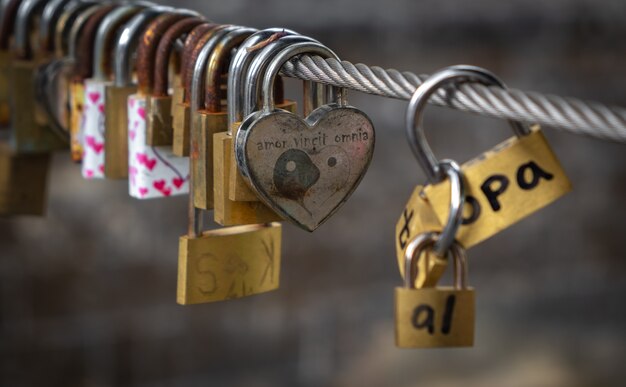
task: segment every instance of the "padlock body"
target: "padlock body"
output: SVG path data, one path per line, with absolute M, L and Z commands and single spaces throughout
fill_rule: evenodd
M 82 129 L 79 135 L 83 151 L 83 157 L 81 167 L 82 176 L 86 179 L 104 179 L 105 145 L 105 91 L 107 86 L 107 82 L 92 80 L 86 80 L 84 84 L 84 99 L 83 110 Z
M 9 99 L 10 95 L 9 90 L 9 83 L 11 57 L 9 51 L 5 50 L 0 50 L 0 128 L 7 127 L 10 123 L 10 106 Z
M 171 146 L 173 142 L 173 134 L 171 110 L 172 108 L 172 98 L 168 96 L 166 97 L 160 97 L 150 96 L 148 99 L 147 135 L 146 140 L 147 145 L 154 146 Z
M 571 190 L 571 184 L 559 162 L 539 129 L 535 127 L 529 135 L 518 138 L 511 138 L 488 152 L 462 166 L 467 194 L 464 212 L 464 220 L 457 234 L 457 239 L 465 248 L 469 248 L 499 232 L 551 203 Z M 450 199 L 450 184 L 448 180 L 438 184 L 426 186 L 423 193 L 431 204 L 440 222 L 445 223 L 448 216 Z
M 229 198 L 234 201 L 259 201 L 258 195 L 252 190 L 241 174 L 235 162 L 231 166 L 230 178 Z M 277 108 L 285 110 L 295 114 L 297 113 L 297 104 L 295 101 L 285 100 L 285 102 L 276 106 Z M 240 123 L 236 123 L 232 129 L 233 136 L 236 136 Z M 234 147 L 233 152 L 234 154 Z
M 41 216 L 45 214 L 47 199 L 47 178 L 50 161 L 50 154 L 46 153 L 36 154 L 17 154 L 11 150 L 9 145 L 5 143 L 0 143 L 0 216 L 23 215 Z
M 177 157 L 173 155 L 169 146 L 155 147 L 146 144 L 146 133 L 147 129 L 146 114 L 146 96 L 134 94 L 128 98 L 128 148 L 129 192 L 130 196 L 139 199 L 153 199 L 188 194 L 189 186 L 189 162 L 188 158 Z
M 113 86 L 106 86 L 105 113 L 105 177 L 109 179 L 128 179 L 128 112 L 127 107 L 128 101 L 128 97 L 136 92 L 136 86 L 119 87 Z
M 85 96 L 84 83 L 80 81 L 71 81 L 69 86 L 70 94 L 70 124 L 69 128 L 70 132 L 70 142 L 71 156 L 73 161 L 78 162 L 82 161 L 83 151 L 83 140 L 84 118 L 84 112 Z
M 277 214 L 264 204 L 258 201 L 231 201 L 228 194 L 231 165 L 234 161 L 232 136 L 225 132 L 221 132 L 214 135 L 214 206 L 214 212 L 215 222 L 224 226 L 263 223 L 283 220 Z
M 406 264 L 405 253 L 408 243 L 422 233 L 431 232 L 439 232 L 443 229 L 436 214 L 430 204 L 422 195 L 423 186 L 416 186 L 403 211 L 396 225 L 395 234 L 395 241 L 397 261 L 401 278 L 405 278 L 405 268 Z M 418 272 L 414 285 L 417 288 L 432 286 L 435 285 L 445 269 L 447 261 L 443 258 L 438 258 L 432 251 L 428 250 L 417 259 Z
M 67 148 L 67 144 L 46 125 L 41 125 L 37 124 L 35 111 L 39 108 L 35 96 L 35 77 L 37 65 L 34 61 L 14 60 L 11 65 L 11 90 L 13 90 L 11 102 L 12 110 L 11 108 L 12 129 L 10 142 L 13 149 L 20 153 L 42 153 Z
M 212 302 L 238 298 L 266 292 L 277 289 L 279 285 L 281 249 L 281 225 L 277 223 L 266 225 L 241 226 L 210 231 L 197 238 L 180 237 L 177 303 L 184 305 Z
M 420 289 L 411 289 L 399 287 L 395 289 L 395 324 L 396 346 L 403 348 L 469 347 L 474 345 L 475 294 L 473 289 L 457 290 L 453 288 L 443 287 Z
M 190 105 L 187 103 L 177 103 L 172 106 L 173 126 L 173 143 L 172 145 L 174 154 L 180 157 L 189 157 L 190 141 Z
M 194 176 L 193 180 L 194 204 L 196 208 L 207 209 L 214 209 L 214 191 L 213 187 L 214 179 L 214 175 L 213 139 L 215 134 L 221 132 L 226 132 L 228 125 L 228 114 L 224 112 L 213 113 L 202 111 L 194 118 L 194 139 L 190 156 L 192 160 L 192 172 Z

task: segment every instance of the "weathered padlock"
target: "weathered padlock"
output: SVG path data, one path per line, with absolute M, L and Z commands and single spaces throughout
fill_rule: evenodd
M 474 332 L 475 294 L 473 289 L 467 287 L 467 265 L 465 251 L 459 244 L 454 243 L 451 248 L 451 257 L 454 261 L 454 287 L 442 287 L 415 289 L 413 285 L 415 278 L 415 260 L 421 255 L 423 250 L 430 248 L 436 241 L 437 233 L 427 233 L 419 235 L 409 242 L 409 248 L 407 249 L 404 287 L 396 287 L 395 292 L 395 330 L 396 346 L 403 348 L 417 348 L 462 347 L 473 346 L 474 338 Z
M 153 72 L 152 64 L 157 54 L 157 49 L 161 36 L 173 25 L 186 16 L 180 14 L 167 14 L 158 17 L 148 26 L 141 40 L 138 53 L 138 92 L 128 97 L 128 134 L 129 194 L 133 197 L 140 199 L 147 199 L 180 195 L 188 193 L 189 159 L 173 156 L 170 146 L 153 147 L 147 144 L 147 137 L 148 97 L 152 91 L 153 79 Z
M 234 26 L 226 26 L 217 30 L 209 40 L 201 47 L 192 73 L 191 98 L 191 127 L 190 136 L 191 144 L 190 157 L 193 186 L 194 207 L 205 209 L 213 209 L 213 134 L 228 131 L 228 115 L 227 110 L 223 108 L 221 94 L 222 75 L 228 68 L 232 51 L 257 30 Z
M 552 202 L 571 190 L 571 185 L 557 159 L 537 126 L 530 129 L 518 123 L 513 123 L 516 136 L 499 145 L 492 150 L 464 164 L 462 168 L 465 178 L 468 195 L 463 222 L 456 239 L 466 248 L 470 247 L 486 239 Z M 421 125 L 422 112 L 430 96 L 443 85 L 453 81 L 477 81 L 487 85 L 504 86 L 501 82 L 486 70 L 469 66 L 455 66 L 435 73 L 417 89 L 409 105 L 406 130 L 413 150 L 432 184 L 424 187 L 424 195 L 432 206 L 440 221 L 448 216 L 449 183 L 443 180 L 443 176 L 437 164 L 437 160 L 427 143 Z
M 188 235 L 180 238 L 179 247 L 177 302 L 182 305 L 205 303 L 239 298 L 272 291 L 279 287 L 281 251 L 281 223 L 275 223 L 239 226 L 209 231 L 203 233 L 200 218 L 202 212 L 193 208 L 193 203 L 190 197 L 191 216 Z
M 191 89 L 193 73 L 193 69 L 200 51 L 197 47 L 203 47 L 212 36 L 221 26 L 217 24 L 207 23 L 199 26 L 193 30 L 186 39 L 181 56 L 181 87 L 174 87 L 173 96 L 172 116 L 173 136 L 173 151 L 175 155 L 188 157 L 191 143 L 190 134 L 190 113 Z
M 41 107 L 36 101 L 35 78 L 39 64 L 35 59 L 34 52 L 31 42 L 31 33 L 36 19 L 42 12 L 45 2 L 41 0 L 24 0 L 19 7 L 15 24 L 14 60 L 12 61 L 10 71 L 11 87 L 14 91 L 11 102 L 12 106 L 11 125 L 12 126 L 10 144 L 19 153 L 38 153 L 47 152 L 68 147 L 65 139 L 61 138 L 46 125 L 42 125 L 37 122 L 37 117 L 45 117 L 44 113 L 40 111 Z
M 7 127 L 10 123 L 10 107 L 9 97 L 10 71 L 11 53 L 9 51 L 14 30 L 15 21 L 21 0 L 13 0 L 9 1 L 3 1 L 0 5 L 2 10 L 0 23 L 0 128 Z
M 237 52 L 231 63 L 229 71 L 234 76 L 229 76 L 229 83 L 228 90 L 234 90 L 228 94 L 229 122 L 228 126 L 231 137 L 236 135 L 242 120 L 261 106 L 260 95 L 260 75 L 265 69 L 272 55 L 289 45 L 299 41 L 319 42 L 311 38 L 299 35 L 290 30 L 272 28 L 258 32 L 248 39 Z M 241 175 L 235 162 L 231 162 L 229 174 L 227 193 L 229 199 L 236 202 L 245 201 L 259 201 L 257 194 L 251 189 Z M 274 87 L 277 107 L 292 113 L 297 113 L 297 103 L 293 101 L 283 99 L 283 91 L 282 78 L 278 77 Z M 309 81 L 304 81 L 304 114 L 308 115 L 312 110 L 312 96 L 307 92 Z M 261 52 L 255 48 L 272 41 L 276 42 L 272 49 Z M 238 92 L 241 88 L 245 92 Z M 234 160 L 234 147 L 232 158 Z
M 160 40 L 156 51 L 157 53 L 154 68 L 153 89 L 151 94 L 148 98 L 147 138 L 146 139 L 147 144 L 153 146 L 171 146 L 173 142 L 172 113 L 172 104 L 173 98 L 179 98 L 178 102 L 182 102 L 182 94 L 171 96 L 169 94 L 170 83 L 169 78 L 171 57 L 175 47 L 175 43 L 181 38 L 187 35 L 198 26 L 205 23 L 202 19 L 190 17 L 180 20 L 169 28 Z M 181 86 L 180 81 L 181 67 L 180 64 L 177 72 L 175 68 L 172 83 L 174 88 L 180 90 Z
M 93 52 L 93 60 L 91 72 L 92 76 L 84 81 L 84 103 L 83 126 L 79 138 L 82 151 L 82 176 L 87 179 L 105 178 L 105 130 L 106 126 L 105 105 L 105 99 L 106 87 L 112 84 L 110 79 L 111 67 L 109 56 L 116 33 L 126 22 L 140 11 L 142 7 L 135 5 L 122 5 L 109 12 L 101 22 L 96 33 Z
M 31 215 L 40 216 L 45 214 L 47 201 L 47 177 L 50 161 L 49 153 L 31 154 L 16 154 L 5 141 L 0 141 L 0 216 Z
M 134 54 L 146 26 L 151 20 L 167 12 L 173 12 L 171 7 L 152 7 L 143 10 L 137 14 L 124 26 L 114 50 L 114 81 L 112 85 L 108 85 L 105 90 L 105 140 L 104 144 L 105 160 L 105 177 L 111 179 L 125 179 L 129 176 L 128 153 L 128 97 L 137 91 L 137 86 L 133 82 Z
M 313 231 L 338 210 L 357 187 L 370 163 L 374 146 L 374 129 L 370 119 L 363 112 L 346 104 L 344 90 L 335 91 L 334 96 L 335 103 L 325 105 L 316 109 L 304 119 L 275 107 L 273 96 L 274 80 L 282 66 L 294 56 L 306 53 L 330 57 L 337 57 L 331 50 L 317 43 L 296 43 L 284 49 L 271 60 L 264 75 L 262 88 L 263 100 L 263 109 L 245 118 L 237 132 L 235 148 L 237 162 L 242 174 L 264 202 L 281 216 L 308 231 Z

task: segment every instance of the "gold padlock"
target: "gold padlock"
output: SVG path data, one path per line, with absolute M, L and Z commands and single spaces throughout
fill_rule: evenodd
M 465 179 L 467 195 L 463 221 L 456 239 L 467 249 L 484 240 L 551 203 L 571 190 L 571 185 L 561 166 L 537 126 L 530 128 L 513 121 L 513 128 L 517 136 L 501 144 L 492 150 L 463 165 L 462 169 Z M 417 89 L 410 103 L 406 130 L 413 150 L 432 183 L 424 188 L 424 194 L 442 223 L 448 216 L 448 198 L 450 194 L 450 183 L 445 181 L 437 160 L 425 139 L 421 125 L 421 114 L 430 96 L 438 90 L 441 86 L 454 80 L 477 81 L 487 85 L 504 86 L 495 76 L 485 70 L 470 66 L 454 66 L 435 73 Z
M 188 235 L 180 238 L 179 251 L 177 302 L 182 305 L 206 303 L 244 297 L 267 292 L 277 289 L 279 285 L 281 250 L 281 224 L 275 223 L 240 226 L 201 232 L 201 211 L 195 209 L 190 196 L 190 227 Z
M 230 52 L 257 30 L 234 26 L 225 26 L 216 28 L 211 38 L 203 46 L 195 47 L 198 52 L 192 75 L 191 98 L 191 145 L 190 156 L 192 160 L 191 171 L 193 184 L 194 204 L 197 208 L 210 209 L 214 208 L 213 169 L 213 134 L 228 131 L 228 114 L 222 103 L 221 93 L 222 73 L 227 69 L 231 57 Z
M 451 249 L 451 254 L 454 261 L 454 287 L 442 287 L 415 289 L 414 285 L 415 261 L 424 250 L 430 248 L 435 242 L 437 238 L 437 233 L 427 233 L 419 235 L 410 242 L 412 255 L 406 255 L 405 282 L 404 287 L 396 287 L 395 292 L 395 327 L 396 346 L 404 348 L 473 347 L 474 335 L 475 291 L 467 286 L 467 267 L 465 251 L 462 247 L 455 243 Z
M 194 66 L 200 51 L 197 47 L 203 47 L 213 35 L 220 25 L 211 23 L 207 23 L 199 26 L 194 29 L 185 40 L 185 44 L 181 56 L 181 86 L 174 88 L 174 99 L 172 108 L 173 144 L 173 154 L 180 157 L 188 157 L 191 143 L 190 134 L 190 111 L 191 91 L 193 72 Z
M 111 179 L 128 179 L 128 112 L 127 101 L 129 96 L 137 92 L 137 87 L 133 82 L 134 54 L 146 26 L 151 20 L 168 11 L 168 8 L 158 7 L 144 9 L 138 13 L 124 26 L 114 50 L 114 83 L 106 87 L 105 94 L 105 161 L 104 165 L 105 177 Z
M 47 177 L 50 161 L 49 153 L 31 154 L 16 154 L 6 142 L 0 142 L 0 216 L 26 215 L 41 216 L 45 214 L 47 201 Z
M 147 135 L 146 141 L 149 146 L 159 146 L 172 145 L 173 141 L 172 116 L 172 105 L 173 97 L 169 95 L 169 88 L 170 84 L 169 79 L 171 57 L 175 43 L 179 38 L 190 33 L 194 28 L 203 23 L 203 19 L 193 17 L 182 19 L 170 27 L 159 41 L 156 53 L 156 58 L 154 67 L 153 88 L 151 95 L 148 98 Z M 180 93 L 180 71 L 175 70 L 172 84 L 179 89 L 178 93 Z M 174 98 L 182 98 L 182 95 L 178 94 Z M 180 61 L 174 61 L 176 65 Z
M 31 42 L 35 21 L 41 13 L 43 3 L 35 1 L 20 3 L 15 24 L 14 58 L 10 67 L 10 81 L 13 92 L 11 103 L 11 130 L 10 145 L 19 153 L 39 153 L 62 149 L 67 146 L 65 139 L 59 136 L 49 127 L 38 122 L 38 118 L 46 117 L 36 99 L 35 80 L 39 64 L 36 60 Z

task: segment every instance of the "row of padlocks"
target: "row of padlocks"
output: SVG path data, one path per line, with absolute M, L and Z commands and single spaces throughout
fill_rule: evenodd
M 356 189 L 371 161 L 375 140 L 374 126 L 366 114 L 347 104 L 346 90 L 304 81 L 303 118 L 297 114 L 296 103 L 285 98 L 279 73 L 285 62 L 304 54 L 338 59 L 334 52 L 316 40 L 285 29 L 257 29 L 212 23 L 195 12 L 141 3 L 69 0 L 4 0 L 0 34 L 0 119 L 6 127 L 0 147 L 0 215 L 42 215 L 46 205 L 46 179 L 52 151 L 69 150 L 84 179 L 128 179 L 129 195 L 138 200 L 189 195 L 189 231 L 179 242 L 178 303 L 186 305 L 240 298 L 273 290 L 279 286 L 281 251 L 281 220 L 312 232 L 333 215 Z M 478 82 L 490 86 L 505 87 L 492 73 L 478 67 L 452 66 L 434 74 L 416 90 L 408 107 L 406 129 L 410 144 L 430 183 L 416 188 L 396 226 L 397 259 L 404 286 L 396 290 L 396 339 L 400 347 L 468 346 L 473 344 L 474 316 L 474 293 L 468 284 L 466 250 L 556 200 L 570 189 L 569 181 L 538 127 L 512 122 L 514 137 L 462 166 L 451 160 L 438 160 L 427 145 L 420 116 L 430 97 L 452 82 Z M 437 286 L 448 265 L 454 269 L 454 287 Z M 219 229 L 203 231 L 203 212 L 211 210 Z

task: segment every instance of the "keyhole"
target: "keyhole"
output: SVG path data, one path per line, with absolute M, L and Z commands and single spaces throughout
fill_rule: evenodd
M 329 167 L 334 167 L 337 163 L 337 161 L 335 157 L 330 157 L 327 162 Z
M 296 163 L 293 161 L 288 161 L 285 166 L 285 169 L 289 172 L 293 172 L 296 168 Z

